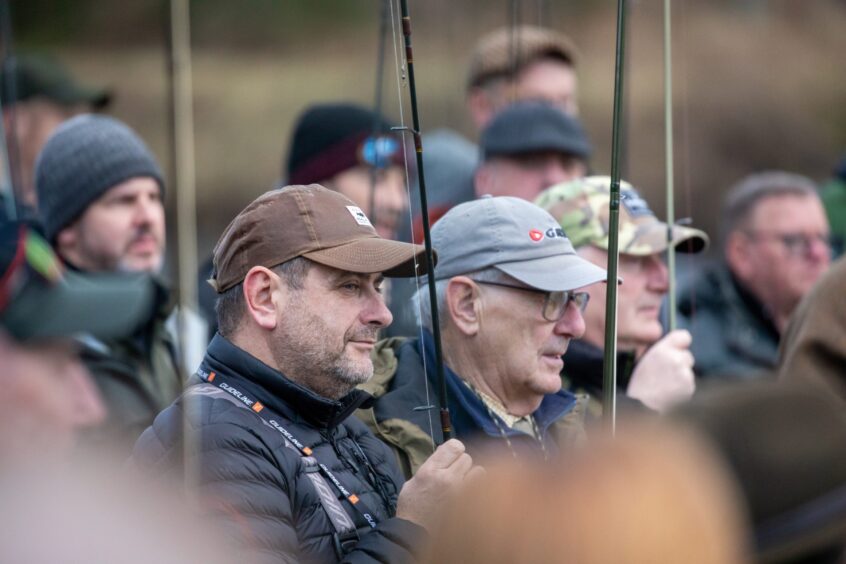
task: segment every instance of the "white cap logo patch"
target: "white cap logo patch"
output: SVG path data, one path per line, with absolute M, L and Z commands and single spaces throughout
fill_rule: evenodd
M 358 224 L 373 227 L 370 221 L 360 208 L 355 206 L 346 206 L 346 207 Z

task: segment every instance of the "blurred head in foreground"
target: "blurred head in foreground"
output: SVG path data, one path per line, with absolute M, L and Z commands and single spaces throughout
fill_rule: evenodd
M 6 464 L 25 460 L 30 454 L 61 455 L 72 444 L 79 430 L 103 422 L 105 409 L 90 376 L 81 363 L 73 337 L 82 333 L 104 336 L 122 336 L 134 329 L 143 310 L 152 301 L 152 289 L 145 280 L 110 277 L 93 278 L 66 272 L 46 241 L 24 223 L 5 222 L 0 225 L 0 356 L 3 368 L 3 392 L 0 396 L 0 461 Z
M 491 469 L 486 477 L 469 489 L 445 512 L 440 528 L 433 533 L 426 562 L 508 564 L 545 562 L 554 563 L 604 564 L 614 562 L 633 564 L 684 562 L 691 564 L 728 564 L 744 562 L 744 523 L 732 497 L 733 489 L 722 468 L 708 448 L 694 435 L 666 429 L 634 427 L 613 440 L 602 437 L 588 449 L 574 453 L 558 465 L 534 468 L 509 466 Z

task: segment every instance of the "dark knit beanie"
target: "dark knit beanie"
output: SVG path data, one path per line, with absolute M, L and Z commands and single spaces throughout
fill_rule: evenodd
M 52 242 L 60 231 L 81 215 L 90 204 L 108 190 L 118 184 L 135 177 L 152 177 L 164 193 L 164 184 L 161 171 L 152 154 L 142 140 L 128 126 L 113 118 L 101 115 L 85 114 L 73 118 L 60 125 L 50 137 L 38 157 L 36 163 L 36 187 L 41 215 L 46 236 Z
M 364 139 L 373 134 L 375 125 L 379 133 L 389 132 L 391 126 L 383 117 L 368 109 L 354 104 L 344 103 L 314 105 L 308 108 L 300 117 L 295 126 L 290 146 L 287 162 L 282 172 L 288 184 L 304 184 L 319 183 L 360 163 L 359 146 Z

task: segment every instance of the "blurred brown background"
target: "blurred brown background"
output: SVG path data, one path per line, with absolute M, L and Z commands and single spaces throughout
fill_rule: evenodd
M 695 224 L 716 233 L 721 195 L 738 177 L 763 168 L 784 168 L 824 181 L 846 146 L 846 2 L 835 0 L 677 0 L 672 3 L 677 217 L 693 216 Z M 277 181 L 293 121 L 303 108 L 316 101 L 344 99 L 374 104 L 380 4 L 379 0 L 196 0 L 191 3 L 198 212 L 201 256 L 208 253 L 225 224 L 246 204 Z M 616 14 L 616 2 L 583 0 L 482 1 L 410 0 L 422 129 L 449 126 L 473 137 L 463 106 L 464 75 L 472 44 L 484 32 L 511 22 L 515 5 L 522 23 L 540 23 L 572 35 L 582 52 L 579 68 L 582 117 L 597 148 L 592 168 L 599 173 L 609 173 Z M 113 87 L 117 99 L 110 112 L 139 130 L 166 168 L 170 167 L 167 27 L 168 3 L 161 0 L 12 0 L 14 48 L 51 52 L 68 65 L 83 82 Z M 664 216 L 663 0 L 630 1 L 625 178 L 641 188 L 660 216 Z M 406 120 L 410 124 L 407 88 L 399 89 L 390 27 L 383 87 L 384 112 L 398 123 L 400 95 Z M 170 233 L 174 233 L 175 215 L 170 213 Z M 175 189 L 167 195 L 172 212 Z

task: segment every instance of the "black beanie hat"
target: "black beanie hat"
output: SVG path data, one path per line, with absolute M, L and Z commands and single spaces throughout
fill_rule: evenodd
M 360 143 L 373 133 L 375 124 L 380 134 L 389 131 L 391 126 L 383 117 L 364 107 L 349 103 L 335 103 L 313 105 L 305 110 L 296 123 L 291 141 L 287 162 L 282 172 L 288 184 L 308 184 L 321 182 L 359 163 L 357 151 Z
M 164 187 L 162 173 L 152 154 L 144 143 L 128 126 L 111 117 L 93 114 L 85 114 L 73 118 L 60 125 L 48 140 L 37 159 L 35 175 L 39 207 L 46 237 L 53 243 L 57 234 L 84 212 L 87 207 L 109 189 L 129 179 L 137 177 L 151 177 L 158 183 L 163 195 Z

